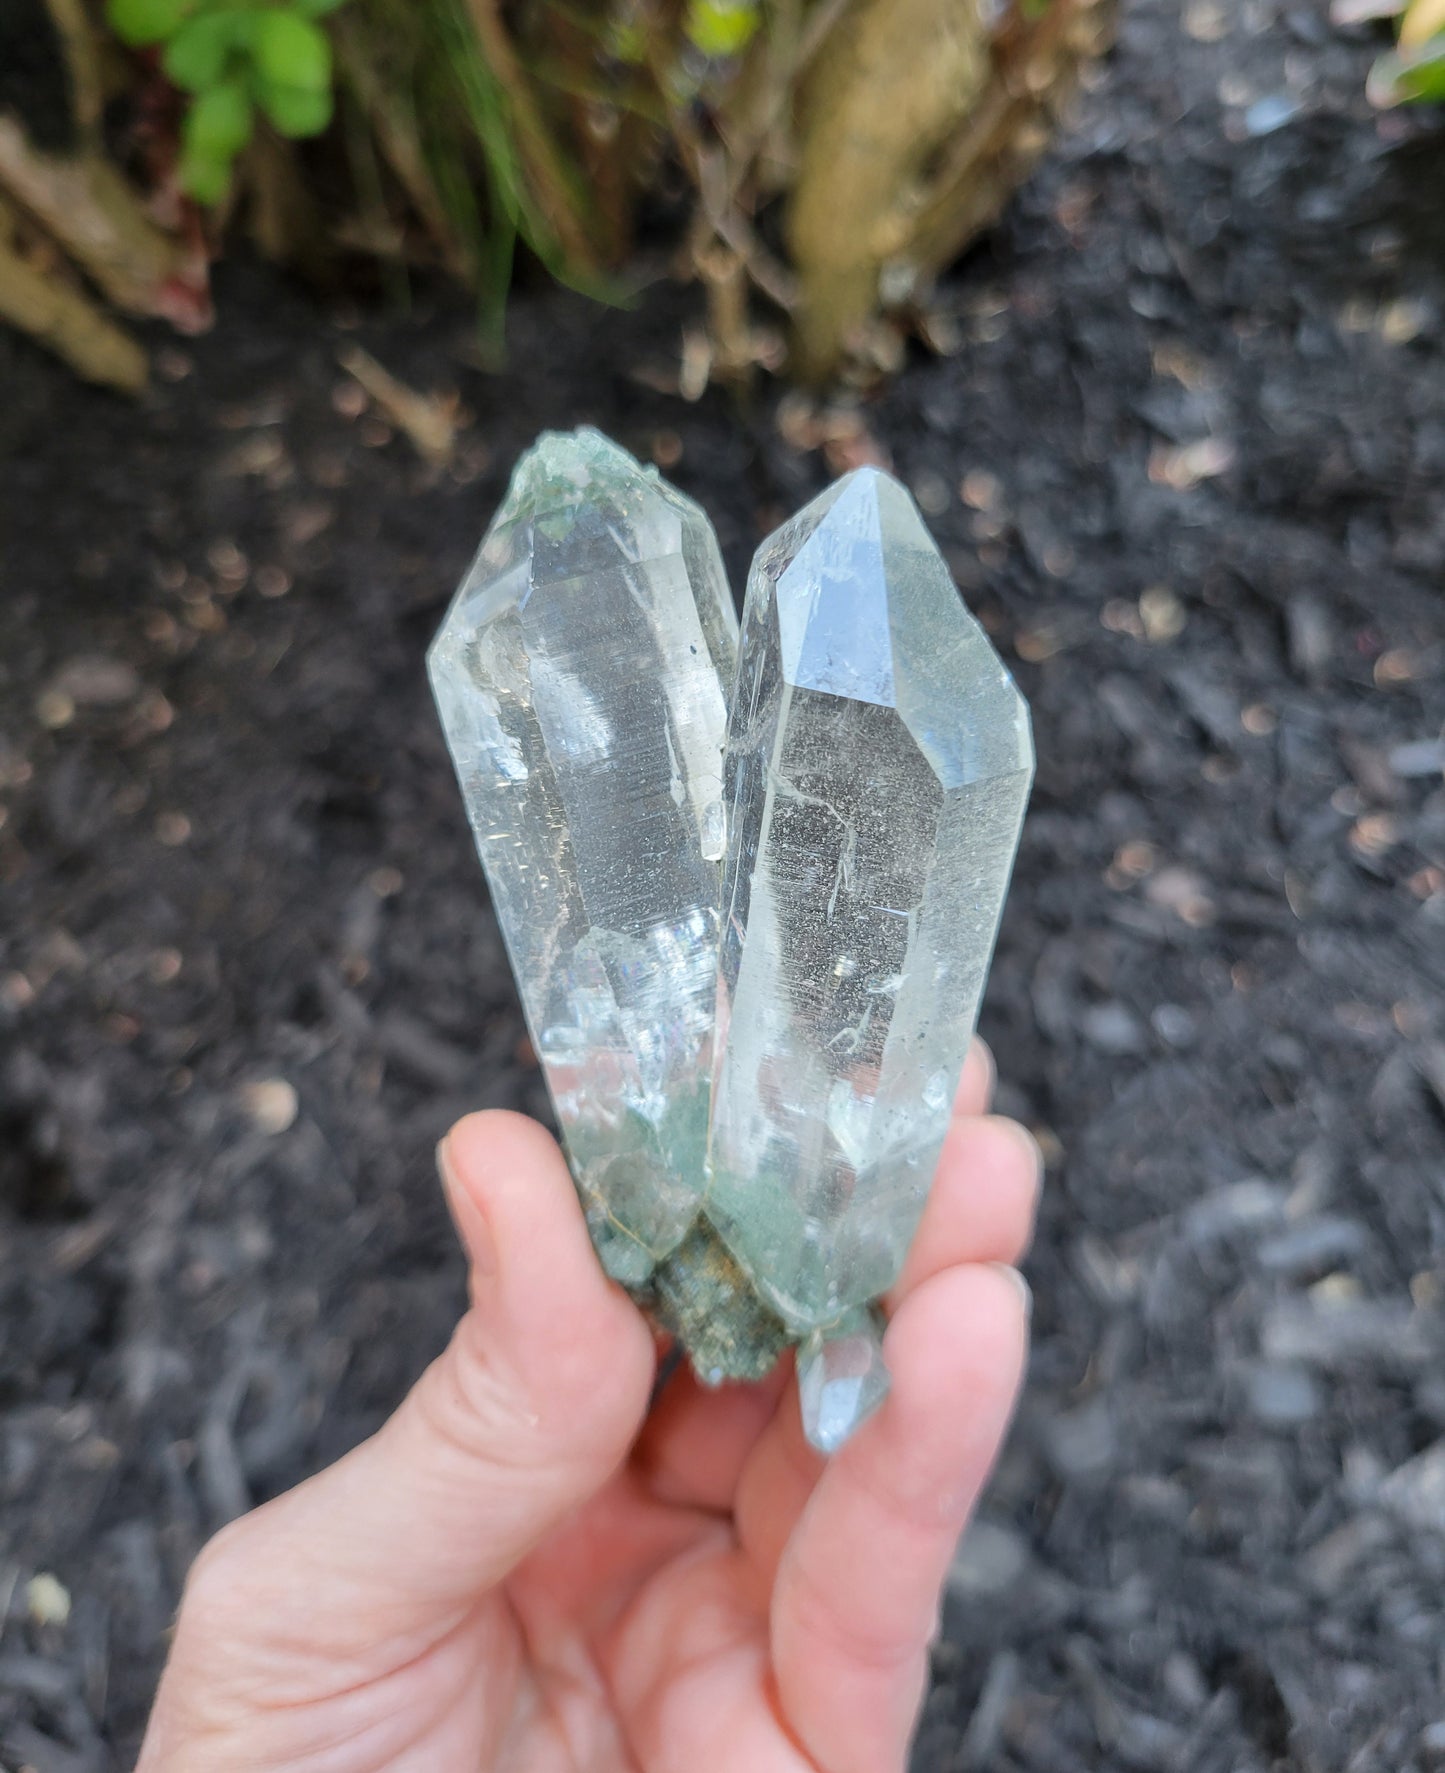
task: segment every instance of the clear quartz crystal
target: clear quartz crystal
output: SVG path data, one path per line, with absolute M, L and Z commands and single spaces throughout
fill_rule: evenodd
M 883 1293 L 896 1278 L 921 1213 L 947 1125 L 995 938 L 1033 768 L 1027 707 L 977 622 L 968 613 L 907 492 L 886 474 L 863 468 L 837 483 L 760 547 L 749 582 L 725 771 L 728 814 L 707 1210 L 741 1267 L 795 1335 L 822 1330 L 805 1365 L 828 1423 L 841 1409 L 829 1373 L 838 1365 L 843 1314 Z M 878 1401 L 860 1377 L 854 1405 Z
M 807 1439 L 820 1453 L 832 1454 L 884 1403 L 890 1383 L 879 1336 L 869 1313 L 853 1312 L 831 1332 L 812 1331 L 798 1350 L 797 1365 L 801 1414 Z
M 531 1030 L 602 1261 L 677 1335 L 705 1379 L 758 1377 L 795 1340 L 804 1428 L 815 1447 L 833 1452 L 887 1396 L 875 1301 L 897 1276 L 927 1194 L 987 970 L 1033 766 L 1026 706 L 957 592 L 905 491 L 871 469 L 842 480 L 764 544 L 753 565 L 730 723 L 724 705 L 738 661 L 737 629 L 713 532 L 699 509 L 595 431 L 544 436 L 524 460 L 430 651 L 431 678 Z
M 713 530 L 700 509 L 597 432 L 546 433 L 518 465 L 505 499 L 428 655 L 431 681 L 527 1016 L 596 1243 L 610 1273 L 638 1286 L 687 1233 L 703 1190 L 715 985 L 726 695 L 735 671 L 737 624 Z

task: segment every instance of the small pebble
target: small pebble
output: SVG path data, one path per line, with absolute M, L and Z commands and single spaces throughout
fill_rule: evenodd
M 55 675 L 51 685 L 52 692 L 69 698 L 76 707 L 105 707 L 121 705 L 131 700 L 140 690 L 140 681 L 134 669 L 124 661 L 100 655 L 80 655 L 66 662 Z
M 54 1575 L 42 1572 L 33 1577 L 26 1586 L 26 1602 L 30 1617 L 37 1626 L 63 1629 L 69 1619 L 71 1608 L 71 1598 L 69 1592 Z
M 1382 340 L 1389 345 L 1398 346 L 1411 342 L 1425 331 L 1431 319 L 1431 311 L 1428 304 L 1417 298 L 1402 297 L 1386 305 L 1379 315 L 1379 329 Z
M 1026 1541 L 1017 1533 L 984 1519 L 977 1519 L 968 1527 L 959 1545 L 947 1578 L 948 1591 L 954 1598 L 970 1602 L 1006 1595 L 1024 1575 L 1030 1565 L 1030 1553 Z
M 1081 1016 L 1081 1030 L 1086 1040 L 1099 1051 L 1118 1056 L 1141 1052 L 1147 1044 L 1142 1026 L 1133 1012 L 1120 1002 L 1112 1001 L 1089 1007 Z
M 1408 742 L 1396 747 L 1389 753 L 1389 767 L 1396 776 L 1404 778 L 1424 777 L 1445 772 L 1445 739 Z
M 183 958 L 180 952 L 173 948 L 162 948 L 152 954 L 147 964 L 147 975 L 154 984 L 166 984 L 172 982 L 179 976 L 183 966 Z
M 1320 1386 L 1310 1373 L 1300 1368 L 1273 1365 L 1257 1367 L 1249 1375 L 1245 1385 L 1249 1412 L 1259 1421 L 1272 1427 L 1292 1427 L 1314 1419 L 1320 1412 L 1322 1399 Z
M 1309 1220 L 1263 1241 L 1255 1251 L 1256 1261 L 1265 1272 L 1299 1280 L 1313 1278 L 1359 1256 L 1367 1246 L 1366 1232 L 1357 1221 L 1339 1216 L 1325 1216 Z
M 1191 4 L 1186 7 L 1183 16 L 1184 31 L 1197 42 L 1212 43 L 1219 41 L 1230 32 L 1232 22 L 1229 11 L 1214 0 L 1192 0 Z
M 1441 1439 L 1390 1473 L 1379 1486 L 1379 1500 L 1398 1518 L 1414 1528 L 1433 1533 L 1445 1533 L 1445 1439 Z
M 1256 100 L 1244 113 L 1244 125 L 1248 134 L 1255 137 L 1268 135 L 1283 127 L 1301 113 L 1302 106 L 1297 97 L 1287 93 L 1273 93 Z
M 245 1111 L 259 1131 L 273 1136 L 286 1132 L 296 1121 L 299 1109 L 299 1101 L 294 1085 L 282 1078 L 268 1078 L 251 1083 L 242 1088 L 241 1099 Z
M 1198 1028 L 1194 1016 L 1182 1006 L 1171 1003 L 1159 1004 L 1151 1013 L 1150 1021 L 1155 1033 L 1165 1044 L 1178 1050 L 1186 1050 L 1194 1046 L 1198 1038 Z
M 1110 1407 L 1106 1399 L 1099 1396 L 1052 1420 L 1045 1429 L 1046 1446 L 1051 1462 L 1062 1478 L 1076 1480 L 1101 1475 L 1112 1465 L 1118 1449 L 1118 1439 Z
M 973 470 L 965 476 L 960 486 L 960 498 L 970 508 L 981 511 L 994 511 L 1002 502 L 1003 488 L 997 477 L 983 470 Z
M 182 813 L 172 811 L 158 814 L 155 824 L 155 832 L 158 840 L 167 847 L 180 847 L 188 841 L 192 830 L 190 820 Z
M 73 697 L 61 690 L 50 689 L 41 693 L 35 704 L 36 716 L 42 726 L 50 730 L 59 730 L 67 726 L 75 719 L 76 707 Z
M 1139 611 L 1145 638 L 1152 644 L 1164 644 L 1178 637 L 1185 626 L 1187 617 L 1183 604 L 1174 592 L 1166 586 L 1154 586 L 1142 593 L 1139 600 Z
M 951 497 L 948 486 L 941 476 L 931 471 L 925 471 L 916 476 L 912 483 L 913 495 L 921 510 L 927 515 L 939 516 L 949 508 Z
M 290 591 L 292 583 L 290 576 L 281 567 L 268 563 L 258 568 L 254 578 L 255 588 L 260 596 L 267 599 L 276 599 L 284 596 Z

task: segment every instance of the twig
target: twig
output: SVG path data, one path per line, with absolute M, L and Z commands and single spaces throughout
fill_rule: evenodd
M 533 191 L 572 270 L 595 275 L 601 270 L 593 245 L 578 216 L 561 160 L 520 66 L 495 0 L 467 0 L 467 7 L 480 47 L 507 99 Z
M 72 107 L 76 126 L 91 145 L 97 145 L 104 106 L 104 88 L 95 37 L 82 0 L 47 0 L 48 9 L 64 48 L 72 89 Z
M 147 382 L 147 360 L 142 348 L 79 290 L 34 266 L 14 248 L 6 212 L 0 208 L 0 317 L 58 354 L 83 378 L 131 394 L 139 393 Z
M 455 397 L 420 394 L 395 377 L 359 346 L 347 346 L 337 354 L 341 365 L 404 432 L 424 459 L 443 465 L 453 456 L 457 425 Z
M 185 247 L 150 221 L 138 196 L 115 169 L 95 153 L 67 159 L 42 153 L 30 143 L 15 118 L 0 115 L 0 186 L 64 248 L 118 308 L 137 315 L 162 315 L 187 330 L 197 330 L 209 321 L 202 264 L 199 268 Z
M 340 65 L 370 123 L 386 162 L 421 220 L 439 248 L 448 270 L 466 282 L 476 273 L 469 254 L 460 241 L 431 176 L 419 136 L 410 119 L 402 113 L 396 100 L 383 91 L 382 83 L 363 45 L 358 42 L 353 21 L 344 15 L 331 27 Z

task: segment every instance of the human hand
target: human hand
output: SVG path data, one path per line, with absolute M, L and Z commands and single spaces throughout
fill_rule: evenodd
M 886 1352 L 894 1387 L 884 1407 L 826 1464 L 804 1442 L 789 1360 L 763 1385 L 708 1391 L 679 1371 L 649 1412 L 657 1345 L 637 1308 L 600 1272 L 560 1150 L 539 1126 L 508 1112 L 479 1113 L 457 1124 L 439 1150 L 444 1186 L 471 1264 L 471 1306 L 452 1340 L 383 1429 L 333 1467 L 222 1531 L 193 1567 L 137 1773 L 898 1773 L 924 1690 L 941 1585 L 955 1542 L 997 1451 L 1021 1379 L 1028 1295 L 1013 1267 L 1029 1240 L 1039 1178 L 1038 1149 L 1017 1124 L 988 1115 L 992 1062 L 976 1042 L 920 1233 L 888 1305 Z

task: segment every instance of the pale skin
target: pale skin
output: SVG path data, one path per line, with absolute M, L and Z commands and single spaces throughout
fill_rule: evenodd
M 805 1444 L 789 1364 L 762 1385 L 707 1391 L 679 1372 L 652 1405 L 658 1344 L 632 1302 L 601 1275 L 558 1147 L 538 1125 L 506 1112 L 474 1114 L 455 1126 L 438 1152 L 443 1183 L 470 1265 L 470 1307 L 450 1344 L 381 1430 L 333 1467 L 222 1531 L 192 1569 L 137 1773 L 697 1773 L 901 1773 L 925 1685 L 943 1575 L 1006 1429 L 1026 1358 L 1027 1291 L 1014 1269 L 1030 1238 L 1040 1174 L 1037 1149 L 1022 1127 L 987 1113 L 994 1072 L 986 1048 L 974 1043 L 924 1222 L 888 1307 L 887 1355 L 894 1387 L 885 1407 L 828 1463 Z

